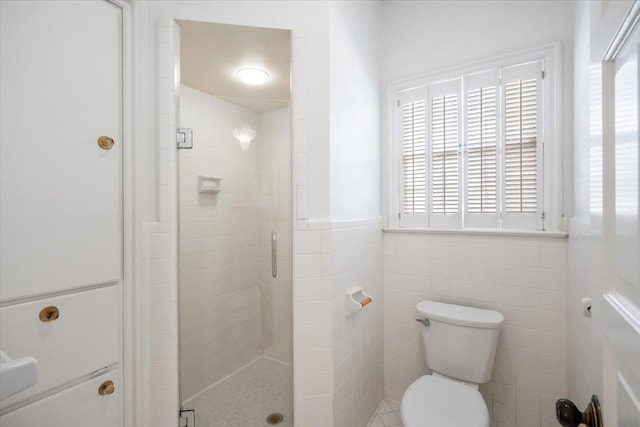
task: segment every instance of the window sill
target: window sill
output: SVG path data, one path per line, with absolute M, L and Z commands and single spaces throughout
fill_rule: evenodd
M 487 235 L 504 236 L 529 237 L 567 238 L 569 234 L 563 231 L 544 231 L 500 229 L 437 229 L 415 228 L 383 227 L 383 232 L 388 233 L 403 233 L 426 234 L 445 234 L 468 235 Z

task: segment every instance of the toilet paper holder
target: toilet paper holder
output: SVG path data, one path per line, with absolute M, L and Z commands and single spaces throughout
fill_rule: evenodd
M 372 302 L 371 296 L 365 293 L 362 287 L 355 287 L 346 291 L 347 298 L 346 301 L 346 313 L 347 317 L 352 316 L 364 307 Z

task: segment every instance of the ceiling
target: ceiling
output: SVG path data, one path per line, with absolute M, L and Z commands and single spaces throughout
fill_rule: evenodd
M 181 47 L 181 83 L 201 91 L 249 109 L 259 113 L 266 112 L 285 107 L 290 99 L 290 69 L 291 55 L 290 50 L 291 42 L 289 30 L 273 29 L 179 20 Z M 265 84 L 258 86 L 247 85 L 238 79 L 237 71 L 242 68 L 261 68 L 268 72 L 270 77 Z

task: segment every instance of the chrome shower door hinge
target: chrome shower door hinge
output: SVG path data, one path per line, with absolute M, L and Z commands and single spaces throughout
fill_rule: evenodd
M 178 128 L 176 132 L 176 139 L 177 149 L 193 149 L 193 133 L 192 129 L 188 128 Z
M 179 415 L 179 427 L 195 427 L 195 410 L 191 409 L 187 410 L 180 410 Z

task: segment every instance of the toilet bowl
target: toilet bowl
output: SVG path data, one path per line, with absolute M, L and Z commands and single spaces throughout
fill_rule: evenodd
M 504 320 L 503 315 L 495 311 L 429 301 L 423 301 L 417 305 L 422 332 L 427 365 L 433 371 L 433 375 L 424 375 L 412 383 L 404 393 L 401 403 L 401 416 L 404 427 L 488 427 L 490 422 L 487 408 L 483 398 L 478 389 L 478 385 L 490 381 L 500 326 Z
M 430 375 L 424 375 L 410 385 L 402 397 L 401 414 L 404 427 L 489 427 L 489 415 L 485 402 L 478 390 L 468 385 L 456 382 L 452 380 Z

